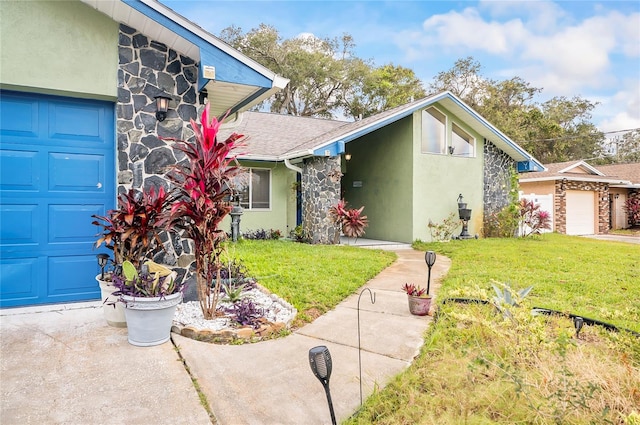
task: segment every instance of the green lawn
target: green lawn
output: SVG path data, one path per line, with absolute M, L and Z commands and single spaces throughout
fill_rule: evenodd
M 433 250 L 453 259 L 453 264 L 443 287 L 441 298 L 451 290 L 459 289 L 474 284 L 490 290 L 491 280 L 509 284 L 516 289 L 533 285 L 533 290 L 529 296 L 530 302 L 536 306 L 569 312 L 608 322 L 640 332 L 640 245 L 601 241 L 591 239 L 553 234 L 548 234 L 538 238 L 512 239 L 489 239 L 458 241 L 431 244 L 415 243 L 415 248 L 422 250 Z
M 439 307 L 437 320 L 427 332 L 422 352 L 407 371 L 399 375 L 386 387 L 369 398 L 361 411 L 346 423 L 353 424 L 625 424 L 640 424 L 640 339 L 628 333 L 607 332 L 598 327 L 583 327 L 580 339 L 576 339 L 572 321 L 563 317 L 531 316 L 529 307 L 538 306 L 579 314 L 640 332 L 640 246 L 552 234 L 533 239 L 485 239 L 414 245 L 417 249 L 434 251 L 452 258 L 452 266 L 438 294 Z M 449 296 L 491 298 L 494 294 L 490 284 L 492 280 L 509 284 L 518 290 L 533 284 L 533 292 L 517 307 L 509 309 L 510 316 L 501 315 L 492 305 L 441 304 L 442 299 Z
M 397 257 L 395 253 L 376 250 L 369 250 L 346 246 L 315 246 L 292 242 L 287 240 L 267 241 L 243 240 L 235 244 L 230 244 L 229 253 L 240 258 L 252 276 L 256 278 L 260 284 L 292 304 L 299 312 L 296 326 L 302 325 L 331 309 L 393 262 Z

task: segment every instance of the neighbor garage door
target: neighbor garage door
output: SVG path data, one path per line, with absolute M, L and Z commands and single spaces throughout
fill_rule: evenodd
M 595 228 L 595 192 L 591 191 L 570 191 L 566 192 L 566 233 L 569 235 L 579 235 L 594 234 Z
M 91 214 L 103 214 L 114 204 L 114 126 L 113 103 L 2 91 L 0 95 L 0 301 L 1 307 L 86 300 L 99 298 L 99 288 L 94 278 L 98 271 L 93 245 L 97 228 L 91 224 Z

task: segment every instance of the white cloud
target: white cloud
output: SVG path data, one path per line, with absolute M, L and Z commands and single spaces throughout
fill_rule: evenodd
M 626 80 L 625 88 L 617 92 L 612 96 L 602 100 L 602 104 L 598 106 L 594 114 L 598 113 L 598 115 L 603 117 L 601 121 L 596 124 L 601 131 L 614 131 L 640 128 L 640 81 L 636 79 Z

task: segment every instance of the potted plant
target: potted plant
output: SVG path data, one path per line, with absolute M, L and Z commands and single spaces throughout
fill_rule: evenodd
M 408 301 L 410 313 L 415 315 L 422 316 L 428 315 L 431 305 L 431 296 L 427 293 L 426 289 L 422 288 L 411 283 L 406 283 L 402 288 L 408 297 Z
M 168 268 L 148 260 L 138 267 L 128 260 L 122 264 L 122 273 L 114 273 L 113 278 L 113 283 L 117 290 L 112 294 L 119 297 L 119 302 L 125 305 L 125 313 L 128 330 L 128 340 L 132 345 L 141 346 L 151 346 L 161 344 L 169 340 L 173 319 L 177 305 L 182 301 L 182 285 L 176 282 L 176 273 Z
M 152 187 L 148 192 L 142 192 L 132 189 L 119 196 L 117 208 L 108 211 L 106 216 L 93 215 L 93 224 L 103 228 L 95 244 L 96 249 L 104 244 L 106 248 L 112 251 L 111 269 L 96 276 L 101 289 L 105 317 L 109 325 L 120 327 L 126 327 L 125 314 L 122 303 L 115 303 L 116 299 L 110 296 L 117 290 L 112 283 L 112 277 L 114 273 L 119 273 L 124 262 L 129 261 L 137 268 L 147 255 L 157 246 L 162 246 L 159 235 L 162 229 L 159 223 L 160 216 L 170 202 L 172 200 L 161 186 L 157 191 Z
M 207 104 L 201 116 L 201 126 L 192 119 L 191 124 L 195 139 L 193 143 L 175 139 L 166 139 L 178 142 L 175 147 L 186 155 L 187 161 L 174 166 L 168 177 L 175 185 L 175 199 L 169 211 L 162 219 L 167 228 L 180 231 L 181 235 L 193 240 L 196 266 L 196 284 L 199 303 L 205 319 L 209 320 L 215 317 L 217 304 L 220 298 L 223 244 L 226 239 L 226 232 L 218 227 L 232 208 L 230 201 L 233 195 L 234 179 L 241 170 L 232 152 L 243 136 L 234 133 L 223 141 L 217 140 L 217 134 L 221 123 L 215 117 L 209 121 L 209 104 Z

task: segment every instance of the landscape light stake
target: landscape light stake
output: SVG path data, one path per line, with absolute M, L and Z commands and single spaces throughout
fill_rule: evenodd
M 428 267 L 428 274 L 427 290 L 426 292 L 428 296 L 429 294 L 430 283 L 431 273 L 431 269 L 434 264 L 435 264 L 436 258 L 436 253 L 433 251 L 427 251 L 425 255 L 425 261 Z
M 579 334 L 584 324 L 584 319 L 581 317 L 574 317 L 574 326 L 576 330 L 576 338 L 579 339 Z
M 360 400 L 361 406 L 363 402 L 362 387 L 362 377 L 361 356 L 361 345 L 360 340 L 361 342 L 360 331 L 360 299 L 363 293 L 367 291 L 370 293 L 371 303 L 375 305 L 375 294 L 369 288 L 365 288 L 360 294 L 358 298 L 357 311 L 358 340 L 359 367 L 359 372 L 360 394 Z
M 104 253 L 99 253 L 101 254 L 97 254 L 97 259 L 98 263 L 101 268 L 101 280 L 105 281 L 104 280 L 104 270 L 109 258 L 109 255 Z
M 331 419 L 333 425 L 336 425 L 336 421 L 333 407 L 329 387 L 329 380 L 332 369 L 332 365 L 331 356 L 327 347 L 325 346 L 319 346 L 309 349 L 309 360 L 310 366 L 314 374 L 320 381 L 324 387 L 330 411 Z

